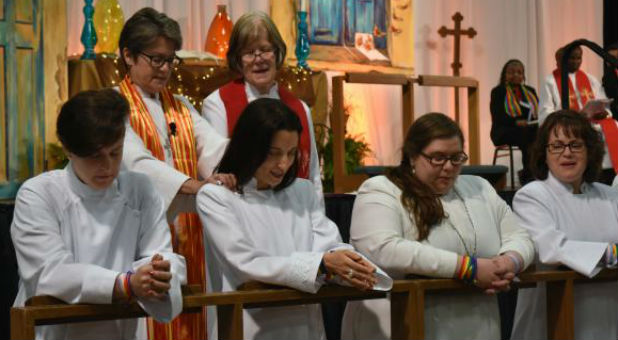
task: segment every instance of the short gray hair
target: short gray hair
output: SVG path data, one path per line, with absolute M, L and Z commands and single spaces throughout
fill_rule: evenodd
M 128 19 L 123 27 L 119 40 L 119 46 L 121 58 L 124 62 L 123 51 L 125 47 L 129 50 L 132 55 L 136 55 L 153 44 L 160 37 L 167 38 L 173 42 L 175 50 L 179 50 L 182 46 L 182 37 L 179 25 L 176 21 L 150 7 L 146 7 L 141 9 Z
M 275 24 L 266 13 L 257 11 L 247 13 L 240 17 L 233 27 L 229 43 L 229 48 L 227 54 L 228 67 L 233 71 L 242 74 L 242 70 L 241 53 L 247 44 L 257 39 L 261 29 L 265 30 L 267 34 L 267 38 L 275 49 L 276 57 L 276 68 L 280 69 L 285 59 L 286 53 L 286 46 Z

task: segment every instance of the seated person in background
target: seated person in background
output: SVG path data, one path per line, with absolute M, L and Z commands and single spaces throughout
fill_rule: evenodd
M 603 143 L 598 133 L 584 116 L 572 110 L 563 110 L 550 114 L 540 128 L 538 137 L 532 149 L 532 170 L 538 180 L 528 184 L 517 192 L 514 198 L 513 207 L 523 226 L 529 231 L 538 251 L 538 269 L 565 265 L 578 272 L 589 277 L 595 276 L 602 267 L 617 265 L 616 246 L 618 239 L 618 191 L 595 181 L 600 171 L 603 157 Z M 613 281 L 575 285 L 574 318 L 575 339 L 616 339 L 618 335 L 618 283 Z M 541 283 L 535 288 L 519 289 L 512 339 L 538 339 L 546 337 L 546 315 L 545 284 Z
M 607 100 L 605 92 L 599 81 L 592 75 L 579 69 L 582 62 L 582 48 L 578 46 L 572 50 L 568 58 L 566 66 L 568 71 L 569 97 L 569 108 L 586 115 L 592 121 L 595 128 L 603 133 L 606 146 L 605 155 L 602 166 L 602 171 L 599 177 L 599 181 L 606 184 L 611 183 L 615 176 L 618 168 L 618 131 L 615 120 L 605 119 L 607 117 L 612 118 L 609 109 L 595 112 L 582 112 L 589 100 Z M 552 73 L 546 77 L 540 96 L 539 124 L 542 124 L 545 119 L 553 112 L 561 110 L 561 75 L 560 66 L 565 47 L 558 49 L 555 56 L 557 67 Z
M 65 169 L 47 172 L 25 182 L 17 194 L 11 232 L 19 265 L 20 284 L 15 306 L 23 306 L 28 298 L 39 295 L 50 295 L 69 303 L 94 303 L 98 304 L 125 303 L 135 298 L 146 312 L 161 322 L 169 322 L 182 311 L 181 283 L 186 283 L 186 271 L 184 258 L 173 253 L 162 200 L 146 176 L 132 172 L 118 172 L 122 158 L 126 119 L 129 109 L 127 103 L 115 90 L 81 92 L 63 105 L 57 121 L 57 134 L 70 161 Z M 132 339 L 146 336 L 137 333 L 138 319 L 119 320 L 36 327 L 37 339 L 87 339 L 91 338 Z
M 429 339 L 498 339 L 500 335 L 500 323 L 497 298 L 488 294 L 508 289 L 514 275 L 527 267 L 534 257 L 533 244 L 525 230 L 519 226 L 515 216 L 489 183 L 480 177 L 459 175 L 462 165 L 468 158 L 463 150 L 464 138 L 460 128 L 453 120 L 441 113 L 428 113 L 415 121 L 409 130 L 404 144 L 401 163 L 384 176 L 373 177 L 363 183 L 354 202 L 350 235 L 352 245 L 386 271 L 392 278 L 402 279 L 411 274 L 442 278 L 457 278 L 483 289 L 487 294 L 453 293 L 441 295 L 430 295 L 425 298 L 425 337 Z M 345 314 L 342 339 L 391 339 L 390 302 L 386 299 L 348 302 Z M 400 315 L 391 317 L 404 318 Z
M 296 97 L 286 89 L 277 85 L 276 78 L 277 74 L 283 65 L 286 54 L 286 46 L 276 26 L 267 14 L 260 12 L 252 12 L 242 15 L 234 25 L 231 35 L 227 55 L 228 68 L 239 77 L 212 93 L 202 102 L 202 114 L 219 134 L 226 136 L 230 135 L 241 113 L 247 104 L 258 98 L 271 98 L 280 99 L 298 115 L 305 132 L 301 137 L 299 147 L 299 162 L 298 177 L 311 180 L 322 206 L 323 198 L 320 167 L 315 140 L 311 112 L 306 103 Z
M 611 108 L 613 118 L 616 119 L 618 118 L 618 69 L 604 62 L 604 75 L 602 79 L 603 88 L 608 98 L 614 99 L 610 106 Z M 616 58 L 618 58 L 618 42 L 610 45 L 605 50 L 611 55 Z
M 264 98 L 253 101 L 247 106 L 240 117 L 232 134 L 230 143 L 217 170 L 236 175 L 238 186 L 236 193 L 222 186 L 208 184 L 201 189 L 197 198 L 198 211 L 204 227 L 206 249 L 212 253 L 205 256 L 213 291 L 229 291 L 250 280 L 285 286 L 314 294 L 324 283 L 327 276 L 335 275 L 345 283 L 361 289 L 390 289 L 392 281 L 346 244 L 342 243 L 337 226 L 325 216 L 310 182 L 296 177 L 299 166 L 299 141 L 304 131 L 296 114 L 279 100 Z M 325 338 L 320 304 L 244 310 L 244 338 L 249 339 L 321 339 Z M 208 339 L 217 338 L 211 331 Z
M 499 85 L 493 88 L 491 94 L 490 109 L 492 117 L 491 138 L 495 146 L 504 145 L 516 146 L 521 150 L 523 169 L 520 176 L 520 181 L 522 185 L 533 179 L 529 169 L 529 145 L 535 141 L 537 129 L 538 99 L 535 89 L 524 84 L 525 79 L 524 66 L 522 62 L 516 59 L 510 59 L 502 68 Z

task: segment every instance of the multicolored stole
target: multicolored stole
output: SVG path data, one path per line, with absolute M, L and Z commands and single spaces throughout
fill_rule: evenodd
M 159 93 L 168 129 L 168 133 L 174 162 L 174 168 L 192 178 L 197 178 L 197 154 L 195 140 L 193 133 L 193 122 L 188 108 L 166 88 Z M 198 284 L 205 288 L 205 263 L 202 229 L 198 214 L 193 213 L 182 213 L 178 215 L 176 224 L 170 226 L 174 251 L 184 256 L 187 264 L 187 274 L 188 284 Z M 133 129 L 139 136 L 155 158 L 165 161 L 164 151 L 154 122 L 141 96 L 127 75 L 119 85 L 120 92 L 128 101 L 130 105 L 130 122 Z M 202 313 L 182 314 L 168 324 L 161 324 L 148 317 L 148 328 L 149 338 L 158 340 L 163 339 L 206 339 L 206 314 L 203 308 Z
M 309 171 L 311 148 L 310 131 L 309 129 L 307 115 L 301 101 L 290 92 L 279 85 L 278 90 L 280 100 L 295 112 L 300 120 L 302 125 L 303 131 L 300 137 L 299 146 L 299 163 L 298 178 L 309 179 Z M 248 104 L 248 100 L 243 79 L 237 79 L 230 82 L 219 89 L 219 93 L 226 109 L 228 128 L 228 134 L 230 137 L 240 116 L 244 109 Z
M 610 117 L 599 120 L 591 120 L 595 123 L 600 124 L 608 150 L 609 155 L 615 172 L 618 172 L 618 126 L 616 126 L 616 121 Z M 575 75 L 577 88 L 580 94 L 582 108 L 578 105 L 571 80 L 569 79 L 569 108 L 579 111 L 583 108 L 588 101 L 595 98 L 590 82 L 586 74 L 582 71 L 578 70 Z M 557 83 L 559 93 L 561 93 L 560 71 L 556 69 L 552 72 Z
M 505 110 L 510 117 L 517 118 L 522 116 L 522 110 L 520 104 L 520 99 L 515 93 L 514 88 L 508 84 L 506 85 Z M 538 112 L 538 100 L 535 94 L 527 89 L 525 85 L 518 85 L 521 92 L 526 101 L 530 106 L 529 115 L 533 112 Z
M 576 97 L 574 88 L 570 77 L 568 78 L 569 94 L 569 108 L 579 112 L 586 104 L 590 100 L 595 98 L 590 82 L 586 74 L 582 71 L 578 69 L 575 74 L 576 87 L 580 95 L 581 104 L 582 106 L 580 107 Z M 556 69 L 552 72 L 557 85 L 559 96 L 562 92 L 561 74 L 560 70 Z

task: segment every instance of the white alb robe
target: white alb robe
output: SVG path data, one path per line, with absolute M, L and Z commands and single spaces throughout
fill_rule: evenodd
M 190 177 L 175 169 L 168 132 L 168 128 L 161 102 L 157 93 L 153 98 L 140 89 L 139 85 L 135 85 L 156 126 L 160 142 L 164 150 L 165 162 L 162 162 L 155 158 L 132 128 L 128 121 L 125 137 L 123 156 L 123 165 L 129 170 L 144 173 L 151 179 L 163 199 L 166 210 L 170 210 L 168 216 L 173 217 L 178 212 L 195 212 L 194 196 L 178 194 L 180 188 Z M 224 152 L 228 142 L 226 138 L 217 133 L 208 122 L 203 118 L 199 114 L 184 96 L 173 95 L 174 97 L 180 99 L 188 109 L 193 119 L 193 130 L 196 146 L 198 162 L 198 172 L 201 179 L 209 178 Z
M 514 251 L 522 255 L 524 268 L 533 260 L 534 252 L 533 244 L 525 229 L 521 228 L 510 208 L 497 194 L 491 185 L 481 177 L 460 175 L 453 187 L 465 201 L 465 206 L 453 189 L 440 198 L 448 218 L 431 227 L 428 238 L 419 242 L 415 223 L 401 202 L 401 190 L 385 176 L 377 176 L 369 179 L 361 185 L 354 204 L 350 234 L 352 245 L 395 279 L 402 279 L 408 274 L 417 274 L 433 277 L 452 278 L 456 273 L 458 255 L 466 255 L 466 248 L 473 255 L 476 242 L 476 257 L 490 258 L 508 251 Z M 430 339 L 498 339 L 500 335 L 500 324 L 497 297 L 485 295 L 480 291 L 477 295 L 456 293 L 426 296 L 425 301 L 425 338 Z M 342 339 L 390 339 L 391 331 L 390 302 L 386 299 L 349 302 L 344 317 Z M 464 245 L 454 227 L 458 230 L 465 243 Z
M 139 302 L 145 311 L 159 321 L 168 322 L 182 311 L 182 298 L 180 285 L 186 283 L 186 269 L 184 257 L 173 253 L 168 225 L 165 221 L 162 201 L 149 180 L 144 175 L 123 171 L 108 189 L 95 190 L 78 180 L 70 162 L 65 169 L 47 172 L 25 182 L 17 194 L 11 233 L 17 256 L 20 278 L 19 290 L 14 306 L 22 306 L 29 297 L 40 295 L 51 295 L 69 303 L 84 303 L 111 304 L 116 276 L 129 270 L 134 270 L 150 261 L 153 255 L 158 253 L 171 263 L 172 280 L 168 297 L 162 301 L 141 298 Z M 138 319 L 123 320 L 81 323 L 36 327 L 37 339 L 132 339 L 137 337 Z
M 549 114 L 562 109 L 561 104 L 561 94 L 560 94 L 553 74 L 546 76 L 541 91 L 539 101 L 539 124 L 543 123 Z M 584 72 L 589 80 L 595 99 L 607 99 L 603 86 L 601 84 L 595 77 L 588 73 Z M 605 169 L 611 169 L 612 167 L 611 159 L 608 152 L 607 145 L 604 146 L 605 152 L 602 168 Z M 577 101 L 580 108 L 584 107 L 581 100 L 581 96 L 576 86 L 573 86 Z M 575 73 L 569 73 L 569 78 L 572 84 L 576 84 Z M 602 132 L 601 128 L 599 124 L 593 124 L 596 130 Z M 611 111 L 607 110 L 609 117 L 612 116 Z
M 559 181 L 549 172 L 547 180 L 531 182 L 518 191 L 514 198 L 513 207 L 522 224 L 530 233 L 538 250 L 537 269 L 550 268 L 563 264 L 584 275 L 591 277 L 597 274 L 601 268 L 598 264 L 604 255 L 608 243 L 618 243 L 618 191 L 601 183 L 582 184 L 582 194 L 572 194 L 572 187 Z M 575 285 L 574 331 L 576 339 L 616 339 L 618 335 L 618 282 L 605 282 Z M 519 289 L 512 339 L 537 339 L 546 338 L 546 320 L 545 285 L 541 284 L 536 288 Z
M 248 281 L 256 281 L 285 286 L 315 294 L 324 282 L 317 274 L 324 253 L 333 249 L 353 247 L 343 243 L 336 225 L 326 217 L 314 194 L 311 181 L 297 178 L 292 185 L 278 192 L 256 189 L 256 182 L 253 178 L 244 188 L 244 194 L 240 195 L 220 186 L 207 184 L 198 192 L 197 209 L 204 226 L 205 248 L 211 253 L 206 256 L 211 288 L 214 292 L 235 290 L 239 285 Z M 249 339 L 325 339 L 320 305 L 306 305 L 244 310 L 244 338 Z M 374 289 L 386 290 L 391 288 L 392 280 L 378 269 L 378 283 Z M 211 330 L 208 338 L 215 338 Z
M 213 128 L 222 136 L 228 137 L 228 126 L 226 109 L 218 90 L 216 90 L 203 100 L 201 112 L 202 116 L 207 119 Z M 309 179 L 313 184 L 321 205 L 324 206 L 320 167 L 316 144 L 311 111 L 307 104 L 304 101 L 300 100 L 307 115 L 307 120 L 309 131 L 304 133 L 309 133 L 311 146 L 310 154 Z M 245 90 L 247 97 L 249 103 L 259 98 L 266 98 L 279 99 L 278 86 L 275 82 L 267 94 L 260 94 L 258 90 L 247 82 L 245 82 Z

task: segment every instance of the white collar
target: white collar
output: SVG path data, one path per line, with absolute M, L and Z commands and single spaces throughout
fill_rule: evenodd
M 551 188 L 555 189 L 558 193 L 574 195 L 573 192 L 573 187 L 571 184 L 565 183 L 556 178 L 548 169 L 548 175 L 545 181 Z M 585 194 L 590 190 L 590 185 L 583 180 L 580 188 L 581 194 Z
M 106 197 L 110 198 L 118 195 L 119 191 L 119 185 L 117 177 L 108 188 L 102 189 L 95 189 L 90 187 L 79 179 L 73 168 L 72 162 L 69 162 L 65 168 L 70 188 L 74 193 L 80 197 L 85 198 L 95 198 L 100 199 Z
M 245 89 L 247 96 L 249 102 L 250 102 L 255 99 L 262 98 L 270 98 L 279 99 L 278 90 L 278 85 L 276 81 L 273 86 L 272 85 L 267 94 L 260 94 L 259 90 L 255 87 L 246 81 L 244 81 L 245 85 Z

